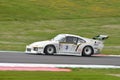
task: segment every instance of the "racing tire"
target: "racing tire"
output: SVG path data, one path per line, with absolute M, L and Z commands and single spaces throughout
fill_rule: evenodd
M 82 55 L 83 56 L 87 56 L 88 57 L 92 55 L 93 55 L 94 52 L 92 47 L 90 46 L 86 46 L 83 48 Z
M 45 47 L 44 52 L 46 55 L 52 55 L 57 52 L 56 51 L 56 50 L 54 46 L 53 45 L 49 45 Z

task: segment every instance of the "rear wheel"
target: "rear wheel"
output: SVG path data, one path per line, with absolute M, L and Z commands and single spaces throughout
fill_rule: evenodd
M 82 55 L 83 56 L 91 56 L 93 53 L 94 52 L 92 47 L 90 46 L 86 46 L 83 48 Z
M 56 51 L 56 50 L 54 46 L 53 45 L 49 45 L 45 47 L 44 52 L 46 55 L 52 55 L 57 52 Z

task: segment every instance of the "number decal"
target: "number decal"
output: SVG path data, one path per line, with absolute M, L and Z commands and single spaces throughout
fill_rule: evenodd
M 64 48 L 67 50 L 68 50 L 68 45 Z

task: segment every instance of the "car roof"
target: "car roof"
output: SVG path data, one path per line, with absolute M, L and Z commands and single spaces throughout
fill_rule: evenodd
M 84 38 L 82 37 L 77 35 L 69 34 L 58 34 L 60 35 L 67 36 L 71 36 L 75 37 Z
M 80 38 L 86 41 L 92 40 L 90 39 L 85 37 L 77 36 L 79 35 L 67 34 L 58 34 L 63 36 L 67 37 L 65 36 L 70 36 Z

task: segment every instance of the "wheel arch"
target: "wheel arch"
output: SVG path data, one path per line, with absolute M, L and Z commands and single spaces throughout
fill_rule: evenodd
M 53 46 L 55 50 L 55 54 L 56 52 L 56 48 L 54 44 L 47 44 L 44 48 L 43 52 L 45 53 L 45 50 L 47 46 Z
M 84 48 L 86 47 L 90 47 L 92 50 L 92 56 L 94 54 L 94 50 L 93 46 L 89 45 L 85 45 L 82 49 L 81 53 L 83 56 Z

